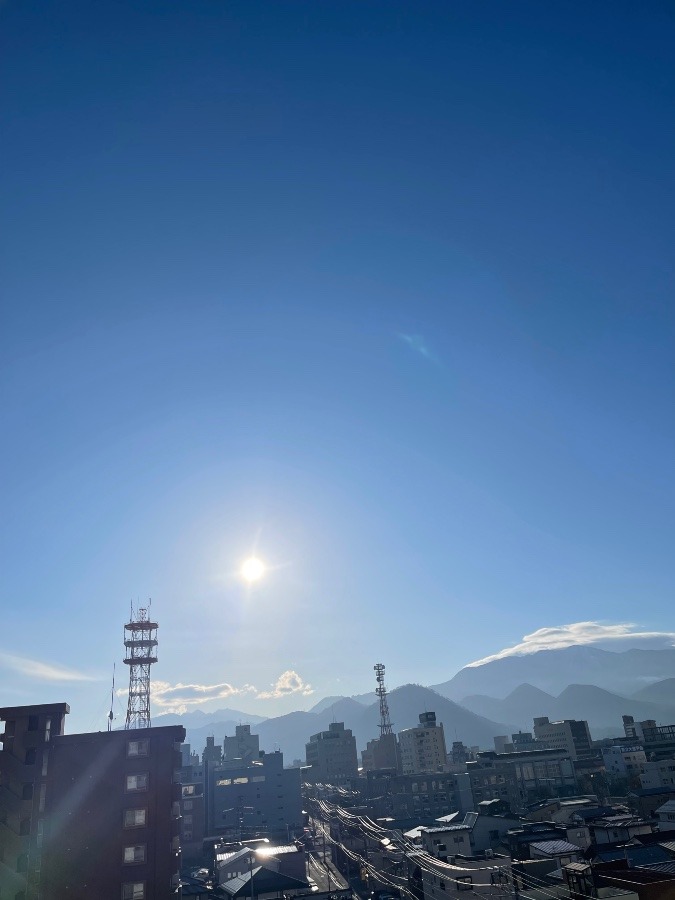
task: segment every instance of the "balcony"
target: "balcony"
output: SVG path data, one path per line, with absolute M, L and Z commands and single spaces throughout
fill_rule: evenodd
M 17 794 L 5 785 L 0 785 L 0 808 L 6 809 L 12 812 L 18 812 L 21 808 L 24 801 L 21 796 Z
M 21 836 L 13 826 L 4 823 L 0 821 L 0 847 L 11 850 L 13 854 L 18 855 L 25 848 L 28 838 Z
M 8 896 L 14 896 L 22 891 L 25 891 L 27 885 L 25 874 L 16 872 L 15 868 L 0 860 L 0 882 L 3 886 L 3 890 L 9 891 Z

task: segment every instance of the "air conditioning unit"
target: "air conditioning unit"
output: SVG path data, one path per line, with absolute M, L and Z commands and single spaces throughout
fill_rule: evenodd
M 485 852 L 485 858 L 494 858 L 494 851 L 491 849 L 487 849 Z

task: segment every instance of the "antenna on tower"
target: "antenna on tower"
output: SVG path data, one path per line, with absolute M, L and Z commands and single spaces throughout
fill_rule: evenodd
M 112 680 L 111 695 L 110 710 L 108 716 L 108 731 L 112 731 L 112 724 L 114 717 L 113 709 L 114 701 L 115 679 L 115 662 L 113 665 L 113 673 Z
M 380 713 L 380 722 L 379 727 L 381 736 L 394 733 L 390 717 L 387 698 L 387 693 L 384 681 L 385 666 L 381 663 L 377 663 L 374 667 L 377 683 L 376 693 L 379 699 Z
M 130 676 L 127 711 L 125 729 L 147 728 L 151 726 L 150 711 L 150 669 L 152 664 L 157 662 L 156 649 L 158 624 L 149 620 L 149 603 L 147 607 L 139 607 L 135 615 L 132 604 L 130 621 L 125 625 L 125 640 L 126 656 L 124 661 L 129 667 Z

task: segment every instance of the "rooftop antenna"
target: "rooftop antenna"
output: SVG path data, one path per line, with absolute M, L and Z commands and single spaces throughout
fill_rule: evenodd
M 385 666 L 381 663 L 378 663 L 373 667 L 376 674 L 377 687 L 375 691 L 379 699 L 380 713 L 380 737 L 393 733 L 393 729 L 390 717 L 387 698 L 387 693 L 384 681 Z
M 112 724 L 114 717 L 113 708 L 114 702 L 115 680 L 115 661 L 113 664 L 113 671 L 111 693 L 110 710 L 108 716 L 108 726 L 107 730 L 110 732 L 112 729 Z
M 150 711 L 150 673 L 151 665 L 157 662 L 156 649 L 158 624 L 150 620 L 149 616 L 150 600 L 147 607 L 140 607 L 134 612 L 132 603 L 130 621 L 124 626 L 126 655 L 124 661 L 129 667 L 130 675 L 128 701 L 125 729 L 147 728 L 151 726 Z

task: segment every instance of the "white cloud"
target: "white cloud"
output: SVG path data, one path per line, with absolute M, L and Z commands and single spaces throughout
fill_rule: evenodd
M 257 699 L 267 699 L 280 698 L 299 693 L 304 696 L 314 693 L 311 685 L 305 683 L 299 674 L 293 670 L 287 670 L 281 674 L 277 680 L 272 686 L 272 690 L 268 691 L 264 691 L 257 694 Z
M 161 681 L 152 681 L 151 686 L 151 701 L 154 706 L 161 708 L 162 712 L 183 713 L 194 707 L 218 700 L 224 700 L 236 695 L 255 693 L 256 689 L 253 685 L 246 685 L 238 687 L 225 683 L 211 685 L 172 683 Z M 118 696 L 124 696 L 128 694 L 128 688 L 117 690 Z
M 531 654 L 542 650 L 563 648 L 576 645 L 601 644 L 615 647 L 618 642 L 625 642 L 634 645 L 638 642 L 668 646 L 675 646 L 675 633 L 667 632 L 655 632 L 635 630 L 639 627 L 633 623 L 620 623 L 610 624 L 593 621 L 587 621 L 558 626 L 546 627 L 524 636 L 519 644 L 471 663 L 467 667 L 474 667 L 505 657 Z
M 97 679 L 93 676 L 60 666 L 10 654 L 0 652 L 0 666 L 24 676 L 44 681 L 62 682 L 75 681 L 92 681 Z
M 225 700 L 234 696 L 255 695 L 255 699 L 277 699 L 296 694 L 307 696 L 313 693 L 313 689 L 294 670 L 288 670 L 281 674 L 275 683 L 271 685 L 271 690 L 259 692 L 255 686 L 248 684 L 236 686 L 226 682 L 210 685 L 177 683 L 173 684 L 163 681 L 151 681 L 151 701 L 154 707 L 158 707 L 163 713 L 173 713 L 180 714 L 213 701 Z M 119 697 L 128 696 L 128 688 L 121 688 L 116 692 Z

